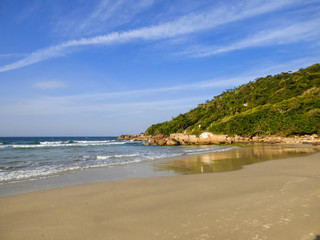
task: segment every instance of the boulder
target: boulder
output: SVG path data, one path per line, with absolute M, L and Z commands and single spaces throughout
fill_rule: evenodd
M 189 144 L 199 144 L 200 142 L 199 136 L 198 138 L 196 135 L 189 135 L 188 138 Z
M 180 143 L 175 140 L 171 138 L 169 138 L 166 143 L 166 145 L 171 146 L 180 145 L 178 144 Z
M 170 134 L 170 138 L 173 139 L 183 145 L 188 144 L 188 135 L 187 135 L 180 133 L 176 133 L 174 134 Z
M 228 142 L 227 137 L 228 139 L 227 135 L 213 135 L 211 136 L 210 137 L 210 143 L 213 144 L 224 144 Z
M 201 133 L 199 137 L 201 140 L 205 140 L 210 138 L 211 137 L 215 135 L 209 132 L 203 132 L 205 133 Z
M 252 141 L 255 142 L 262 142 L 262 138 L 258 137 L 260 136 L 254 136 L 256 137 L 252 137 Z
M 212 140 L 210 139 L 215 135 L 209 132 L 203 132 L 205 133 L 201 133 L 199 137 L 199 142 L 202 144 L 212 144 Z
M 151 144 L 156 145 L 160 145 L 159 142 L 162 143 L 162 140 L 163 142 L 166 138 L 162 135 L 154 135 L 156 136 L 152 136 L 148 137 L 148 141 L 149 140 Z
M 167 140 L 163 138 L 164 139 L 158 139 L 160 140 L 156 141 L 156 144 L 161 146 L 166 145 L 167 141 Z
M 271 136 L 269 137 L 267 137 L 263 139 L 263 142 L 266 143 L 281 143 L 282 141 L 283 140 L 279 137 Z

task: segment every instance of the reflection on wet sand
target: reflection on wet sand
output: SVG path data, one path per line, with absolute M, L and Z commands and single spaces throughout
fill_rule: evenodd
M 311 146 L 281 145 L 257 145 L 259 146 L 245 147 L 238 147 L 232 150 L 221 152 L 210 153 L 197 156 L 191 156 L 180 159 L 159 162 L 155 162 L 153 166 L 155 171 L 173 171 L 179 174 L 190 174 L 209 173 L 231 171 L 240 169 L 245 165 L 271 160 L 302 156 L 320 151 L 320 148 Z

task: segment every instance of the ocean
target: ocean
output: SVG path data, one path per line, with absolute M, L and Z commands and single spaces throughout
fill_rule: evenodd
M 142 142 L 116 140 L 116 137 L 0 137 L 0 184 L 6 184 L 27 181 L 32 181 L 59 175 L 64 175 L 93 168 L 107 168 L 112 169 L 118 166 L 125 166 L 129 167 L 138 163 L 149 163 L 153 161 L 160 161 L 163 159 L 173 158 L 220 151 L 226 151 L 234 148 L 229 146 L 205 146 L 180 146 L 176 147 L 162 146 L 147 146 Z

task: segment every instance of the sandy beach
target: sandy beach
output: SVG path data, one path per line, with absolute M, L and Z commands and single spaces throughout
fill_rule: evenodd
M 241 239 L 246 240 L 250 239 L 313 240 L 320 239 L 320 153 L 316 153 L 309 156 L 271 161 L 245 166 L 243 170 L 210 174 L 202 174 L 168 177 L 132 179 L 102 183 L 89 184 L 56 189 L 0 198 L 0 240 L 75 239 L 121 239 L 125 240 L 132 239 L 142 240 L 146 239 Z

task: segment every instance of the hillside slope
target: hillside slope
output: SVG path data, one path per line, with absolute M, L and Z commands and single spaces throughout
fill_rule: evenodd
M 236 88 L 228 90 L 184 114 L 181 114 L 169 121 L 152 125 L 146 130 L 145 134 L 149 135 L 179 133 L 198 134 L 202 132 L 207 131 L 217 134 L 222 134 L 246 136 L 256 136 L 277 135 L 281 136 L 298 135 L 319 133 L 320 129 L 320 64 L 315 64 L 311 66 L 293 73 L 289 72 L 260 78 Z

